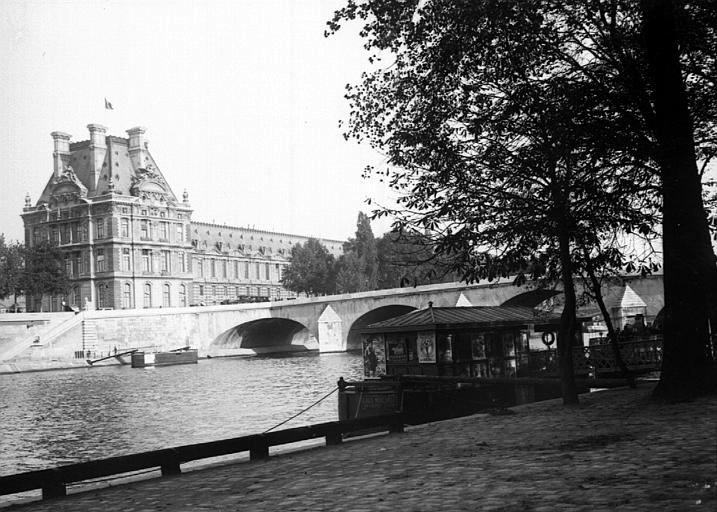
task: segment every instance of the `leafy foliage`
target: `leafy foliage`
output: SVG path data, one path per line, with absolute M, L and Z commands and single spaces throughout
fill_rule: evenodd
M 658 84 L 648 63 L 651 49 L 643 34 L 644 10 L 652 4 L 612 0 L 549 3 L 536 0 L 517 2 L 460 0 L 453 2 L 392 0 L 380 2 L 349 0 L 329 24 L 331 32 L 348 20 L 363 19 L 362 33 L 371 61 L 389 60 L 389 66 L 364 74 L 361 84 L 347 87 L 351 113 L 346 135 L 385 151 L 390 166 L 385 171 L 367 168 L 366 177 L 378 172 L 401 196 L 396 209 L 381 209 L 373 215 L 394 215 L 397 231 L 418 227 L 434 236 L 436 252 L 455 258 L 455 267 L 467 281 L 529 272 L 531 278 L 561 279 L 567 296 L 560 339 L 573 339 L 575 298 L 572 281 L 574 271 L 628 268 L 654 269 L 625 252 L 615 240 L 630 235 L 653 237 L 661 221 L 666 231 L 674 227 L 672 199 L 681 193 L 665 179 L 670 160 L 666 136 L 661 136 L 660 110 L 653 104 Z M 716 6 L 706 1 L 682 2 L 673 11 L 669 1 L 659 1 L 676 19 L 682 69 L 695 140 L 693 157 L 707 162 L 715 153 Z M 690 198 L 685 209 L 703 215 L 700 197 Z M 705 272 L 714 273 L 714 262 L 695 264 Z M 687 247 L 669 247 L 689 258 Z M 685 166 L 684 182 L 696 179 Z M 564 374 L 573 366 L 560 360 Z M 568 357 L 570 352 L 564 345 L 560 351 Z
M 62 295 L 66 294 L 69 288 L 69 279 L 64 268 L 62 251 L 48 242 L 44 242 L 24 249 L 25 270 L 22 281 L 23 291 L 30 296 L 38 296 L 43 294 Z
M 378 289 L 413 286 L 456 281 L 460 277 L 451 271 L 453 265 L 451 261 L 436 254 L 433 243 L 430 238 L 417 233 L 397 232 L 388 232 L 377 240 L 378 267 Z
M 377 277 L 378 267 L 376 247 L 376 241 L 371 228 L 369 216 L 362 212 L 358 212 L 357 227 L 355 238 L 348 240 L 344 245 L 344 254 L 337 263 L 338 267 L 336 288 L 339 293 L 373 290 L 377 288 Z
M 19 243 L 6 243 L 4 235 L 0 233 L 0 299 L 4 299 L 11 296 L 15 298 L 22 293 L 22 286 L 24 269 L 23 260 L 23 246 Z
M 335 284 L 335 276 L 334 272 L 335 260 L 326 247 L 318 239 L 310 238 L 303 244 L 298 244 L 293 247 L 291 253 L 291 263 L 285 270 L 282 277 L 282 283 L 287 289 L 297 292 L 312 295 L 330 294 L 334 292 Z

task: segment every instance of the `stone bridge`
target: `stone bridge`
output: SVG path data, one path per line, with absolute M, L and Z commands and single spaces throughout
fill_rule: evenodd
M 221 356 L 310 349 L 318 349 L 322 352 L 344 351 L 360 348 L 358 330 L 366 325 L 433 304 L 438 307 L 459 305 L 490 306 L 507 304 L 534 306 L 560 292 L 515 285 L 507 281 L 479 284 L 451 283 L 266 303 L 180 308 L 125 310 L 85 311 L 59 322 L 45 332 L 33 330 L 33 338 L 16 341 L 16 346 L 0 345 L 0 362 L 24 358 L 45 359 L 74 357 L 81 360 L 88 351 L 97 356 L 107 355 L 110 351 L 141 347 L 148 349 L 168 350 L 190 345 L 199 349 L 200 356 Z M 647 321 L 652 320 L 663 307 L 662 276 L 617 279 L 606 288 L 605 294 L 607 303 L 618 304 L 626 289 L 625 282 L 644 303 Z M 18 322 L 22 315 L 4 315 Z

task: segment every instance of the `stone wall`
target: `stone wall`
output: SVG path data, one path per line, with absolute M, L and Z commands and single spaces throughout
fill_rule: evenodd
M 323 352 L 357 348 L 349 342 L 351 333 L 363 326 L 396 315 L 405 310 L 426 308 L 431 301 L 435 306 L 455 306 L 462 294 L 472 305 L 499 305 L 511 298 L 526 292 L 530 288 L 513 286 L 510 282 L 487 285 L 441 284 L 422 287 L 364 292 L 354 294 L 268 303 L 197 307 L 94 311 L 83 312 L 79 317 L 69 314 L 68 320 L 79 323 L 53 340 L 42 339 L 39 345 L 30 347 L 16 358 L 37 358 L 30 353 L 47 358 L 77 359 L 75 352 L 90 349 L 96 357 L 130 349 L 170 350 L 186 346 L 197 348 L 201 356 L 244 355 L 257 352 L 301 347 L 320 348 Z M 663 303 L 661 275 L 650 279 L 630 280 L 630 284 L 648 305 L 648 316 L 657 314 Z M 625 284 L 620 282 L 615 285 L 619 291 Z

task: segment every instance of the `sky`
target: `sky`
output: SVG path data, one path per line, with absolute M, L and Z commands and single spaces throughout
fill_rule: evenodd
M 384 204 L 392 202 L 385 183 L 360 177 L 365 165 L 385 165 L 385 158 L 368 147 L 344 140 L 338 121 L 348 119 L 349 106 L 344 97 L 346 83 L 357 83 L 369 64 L 356 25 L 347 27 L 328 39 L 323 36 L 326 23 L 343 0 L 120 0 L 1 0 L 0 5 L 0 177 L 0 232 L 10 239 L 23 239 L 21 212 L 27 192 L 34 204 L 52 174 L 52 130 L 70 133 L 74 142 L 89 139 L 88 123 L 107 125 L 109 134 L 127 138 L 126 129 L 144 125 L 151 153 L 177 196 L 187 189 L 195 220 L 342 240 L 354 235 L 358 211 L 370 212 L 367 197 Z M 391 221 L 383 219 L 372 226 L 376 236 L 389 230 Z M 113 110 L 105 110 L 105 98 L 112 103 Z

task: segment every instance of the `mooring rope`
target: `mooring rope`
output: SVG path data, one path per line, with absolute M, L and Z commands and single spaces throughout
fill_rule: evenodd
M 263 433 L 267 433 L 275 429 L 280 426 L 285 424 L 299 416 L 315 406 L 330 396 L 337 391 L 338 387 L 335 387 L 328 393 L 318 400 L 312 404 L 291 417 L 264 431 Z
M 151 469 L 142 470 L 120 475 L 115 475 L 96 479 L 84 480 L 80 482 L 75 482 L 64 484 L 67 486 L 81 486 L 106 482 L 139 476 L 143 474 L 159 471 L 161 468 L 149 468 Z M 285 424 L 301 415 L 317 405 L 337 391 L 338 387 L 337 386 L 312 404 L 285 420 L 266 430 L 262 433 L 267 433 Z

